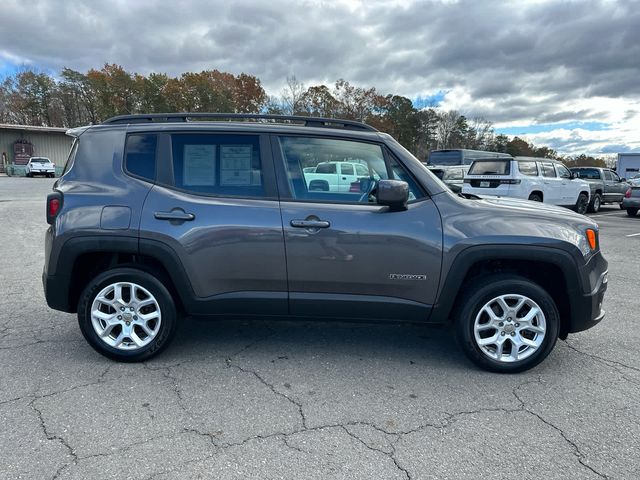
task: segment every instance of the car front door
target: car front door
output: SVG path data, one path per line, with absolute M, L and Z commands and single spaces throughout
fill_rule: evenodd
M 298 136 L 274 136 L 272 140 L 281 197 L 281 206 L 287 261 L 290 312 L 295 315 L 362 318 L 399 318 L 409 320 L 426 321 L 436 297 L 441 265 L 442 229 L 439 213 L 433 202 L 383 145 L 339 139 Z M 356 158 L 367 165 L 369 176 L 358 181 L 349 192 L 308 191 L 302 172 L 314 158 L 328 158 L 339 161 Z M 395 211 L 375 203 L 375 188 L 378 179 L 399 178 L 409 183 L 410 199 L 407 210 Z
M 201 313 L 236 313 L 240 306 L 244 313 L 285 314 L 288 310 L 283 232 L 269 140 L 267 136 L 221 133 L 177 132 L 159 135 L 157 181 L 145 201 L 140 228 L 140 251 L 144 253 L 177 257 L 179 267 L 185 274 L 197 305 L 191 309 Z
M 562 180 L 557 177 L 554 166 L 552 162 L 540 162 L 540 168 L 542 175 L 542 179 L 544 186 L 544 202 L 549 204 L 560 205 L 564 204 L 562 184 Z
M 558 177 L 560 180 L 560 193 L 562 200 L 562 205 L 572 205 L 576 203 L 578 197 L 576 189 L 577 187 L 577 182 L 572 182 L 572 175 L 570 171 L 564 166 L 556 163 L 556 169 Z

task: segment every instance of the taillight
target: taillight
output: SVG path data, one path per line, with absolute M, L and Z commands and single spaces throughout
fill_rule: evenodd
M 349 192 L 356 193 L 360 193 L 361 191 L 361 183 L 358 181 L 354 182 L 351 182 L 350 185 Z
M 59 192 L 53 192 L 47 196 L 46 217 L 48 224 L 53 224 L 62 206 L 62 194 Z
M 628 188 L 625 193 L 625 198 L 630 198 L 632 193 L 632 189 L 630 188 Z

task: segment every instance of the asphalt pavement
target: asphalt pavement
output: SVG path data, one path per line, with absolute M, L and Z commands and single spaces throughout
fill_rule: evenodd
M 447 332 L 414 326 L 262 321 L 183 321 L 173 344 L 160 356 L 143 364 L 118 364 L 96 354 L 81 337 L 75 316 L 48 309 L 41 286 L 45 224 L 45 198 L 54 180 L 0 177 L 0 479 L 175 479 L 196 478 L 237 479 L 540 479 L 640 478 L 640 335 L 639 322 L 640 218 L 630 218 L 616 206 L 607 206 L 594 217 L 601 226 L 601 247 L 610 264 L 609 285 L 604 307 L 608 315 L 599 326 L 559 342 L 549 358 L 535 369 L 515 376 L 481 372 L 465 359 Z

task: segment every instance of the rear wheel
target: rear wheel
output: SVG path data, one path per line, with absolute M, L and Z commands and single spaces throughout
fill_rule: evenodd
M 529 196 L 528 200 L 538 202 L 542 202 L 543 200 L 543 199 L 541 195 L 537 193 L 533 193 Z
M 602 203 L 600 194 L 596 193 L 589 204 L 588 212 L 597 213 L 600 209 Z
M 584 214 L 587 212 L 588 206 L 589 201 L 587 195 L 583 193 L 582 192 L 579 196 L 575 206 L 575 210 L 577 213 Z
M 173 336 L 177 321 L 177 315 L 174 302 L 168 290 L 158 279 L 146 272 L 131 268 L 117 268 L 100 274 L 89 283 L 80 297 L 78 308 L 78 319 L 80 328 L 85 338 L 94 349 L 103 355 L 115 360 L 127 362 L 143 361 L 155 355 L 167 346 Z
M 527 279 L 513 275 L 498 275 L 483 279 L 477 287 L 473 288 L 459 311 L 456 321 L 457 338 L 465 353 L 475 364 L 484 369 L 502 373 L 514 373 L 530 369 L 545 359 L 552 350 L 557 340 L 560 320 L 557 308 L 551 296 L 538 285 Z
M 638 209 L 639 208 L 627 208 L 626 211 L 627 211 L 627 215 L 632 217 L 637 215 Z

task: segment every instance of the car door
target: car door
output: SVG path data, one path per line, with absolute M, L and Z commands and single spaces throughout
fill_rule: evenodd
M 562 180 L 557 176 L 553 162 L 547 162 L 541 161 L 539 165 L 542 175 L 542 179 L 544 187 L 544 191 L 543 193 L 544 197 L 543 202 L 556 205 L 562 205 L 564 201 L 562 187 Z
M 159 136 L 157 182 L 149 193 L 144 205 L 140 228 L 140 249 L 142 253 L 163 247 L 165 255 L 177 258 L 181 269 L 185 272 L 198 307 L 193 308 L 204 313 L 235 313 L 240 306 L 243 312 L 282 314 L 287 312 L 286 270 L 282 224 L 268 137 L 248 134 L 179 131 Z
M 605 170 L 603 171 L 605 178 L 605 201 L 613 203 L 616 203 L 621 201 L 627 188 L 626 182 L 622 182 L 620 177 L 616 173 L 609 170 Z
M 560 193 L 562 200 L 562 205 L 572 205 L 576 203 L 577 199 L 577 189 L 576 182 L 572 181 L 572 173 L 562 164 L 555 164 L 557 175 L 560 180 Z
M 290 312 L 295 315 L 307 315 L 333 317 L 382 318 L 396 318 L 426 321 L 437 292 L 441 263 L 442 230 L 440 216 L 433 202 L 382 145 L 345 139 L 298 136 L 274 136 L 272 140 L 281 196 L 281 206 L 287 261 Z M 366 162 L 369 176 L 358 181 L 360 187 L 346 193 L 308 191 L 301 172 L 313 158 L 330 157 L 338 161 L 353 158 Z M 375 197 L 369 193 L 379 178 L 394 178 L 408 181 L 410 189 L 408 209 L 402 211 L 392 211 L 375 203 Z

